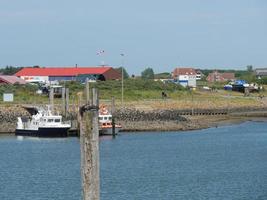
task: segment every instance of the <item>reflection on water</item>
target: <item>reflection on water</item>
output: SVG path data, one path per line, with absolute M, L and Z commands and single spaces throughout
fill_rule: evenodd
M 141 199 L 147 200 L 158 199 L 237 199 L 257 199 L 261 200 L 267 199 L 267 123 L 248 122 L 238 125 L 228 126 L 203 130 L 177 133 L 173 132 L 165 133 L 141 133 L 121 134 L 114 139 L 110 136 L 101 137 L 100 143 L 101 191 L 101 200 L 110 200 Z M 0 164 L 0 199 L 8 200 L 19 199 L 32 200 L 57 199 L 72 200 L 81 199 L 80 174 L 80 151 L 79 138 L 48 139 L 8 136 L 0 136 L 0 151 L 1 155 Z

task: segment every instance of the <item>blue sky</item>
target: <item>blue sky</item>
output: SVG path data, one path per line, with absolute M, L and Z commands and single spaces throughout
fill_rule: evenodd
M 129 73 L 138 75 L 147 67 L 153 68 L 155 72 L 170 72 L 177 66 L 190 66 L 202 68 L 218 69 L 222 68 L 233 69 L 245 69 L 248 64 L 257 67 L 267 67 L 267 0 L 160 0 L 156 1 L 148 0 L 102 0 L 98 1 L 82 0 L 47 0 L 43 1 L 29 0 L 0 0 L 0 66 L 12 65 L 17 66 L 30 66 L 34 65 L 47 66 L 73 66 L 77 64 L 81 66 L 97 66 L 103 61 L 111 66 L 119 66 L 123 63 Z M 101 56 L 96 55 L 99 50 L 106 50 Z M 126 54 L 123 58 L 119 55 L 122 53 Z

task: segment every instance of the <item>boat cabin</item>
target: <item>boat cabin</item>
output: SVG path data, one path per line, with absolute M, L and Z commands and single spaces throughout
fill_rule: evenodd
M 101 116 L 100 114 L 99 119 L 100 123 L 102 121 L 111 121 L 112 120 L 112 116 L 110 115 L 105 115 Z
M 47 124 L 45 123 L 49 124 L 53 123 L 54 124 L 58 124 L 59 123 L 60 124 L 62 120 L 62 117 L 60 116 L 47 116 L 40 119 L 41 124 L 42 123 Z

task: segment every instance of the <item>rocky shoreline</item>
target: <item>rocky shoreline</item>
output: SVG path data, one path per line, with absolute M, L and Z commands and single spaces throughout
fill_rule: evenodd
M 212 113 L 203 115 L 181 115 L 181 110 L 174 109 L 172 110 L 162 110 L 146 111 L 127 108 L 116 110 L 114 115 L 116 118 L 116 123 L 120 123 L 123 127 L 123 132 L 144 131 L 180 131 L 202 129 L 227 124 L 238 123 L 249 120 L 256 119 L 264 120 L 267 116 L 267 112 L 266 108 L 255 109 L 249 108 L 237 108 L 230 110 L 230 112 L 226 114 L 216 114 Z M 17 117 L 26 116 L 31 116 L 22 106 L 18 105 L 11 105 L 9 106 L 0 106 L 0 133 L 14 133 L 16 127 Z
M 188 113 L 189 111 L 175 109 L 171 110 L 165 110 L 143 111 L 132 109 L 127 108 L 122 110 L 117 110 L 115 114 L 118 123 L 122 124 L 123 131 L 127 132 L 150 131 L 178 131 L 195 130 L 202 129 L 224 125 L 239 123 L 250 120 L 257 120 L 264 121 L 267 116 L 267 112 L 266 108 L 256 108 L 245 107 L 241 108 L 212 110 L 210 109 L 204 109 L 197 113 L 195 110 L 195 115 L 179 115 L 182 113 Z
M 25 109 L 18 105 L 9 105 L 7 106 L 0 106 L 0 133 L 14 133 L 15 131 L 17 121 L 17 117 L 26 116 L 28 116 L 29 118 L 30 115 Z

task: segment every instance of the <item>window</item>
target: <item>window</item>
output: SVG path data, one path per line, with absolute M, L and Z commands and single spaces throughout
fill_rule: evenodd
M 48 123 L 50 123 L 54 121 L 53 119 L 48 119 Z
M 55 122 L 58 123 L 60 122 L 60 119 L 55 119 Z

